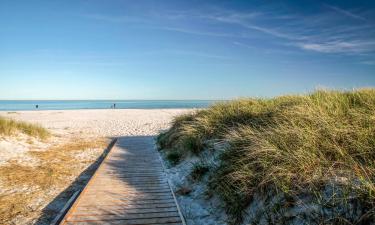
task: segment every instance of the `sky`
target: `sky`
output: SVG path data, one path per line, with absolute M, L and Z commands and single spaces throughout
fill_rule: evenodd
M 268 97 L 286 94 L 305 93 L 321 88 L 350 90 L 354 88 L 375 87 L 375 1 L 353 0 L 320 1 L 312 0 L 277 1 L 249 0 L 245 1 L 215 0 L 105 0 L 52 0 L 38 1 L 0 0 L 0 99 L 228 99 L 242 97 Z

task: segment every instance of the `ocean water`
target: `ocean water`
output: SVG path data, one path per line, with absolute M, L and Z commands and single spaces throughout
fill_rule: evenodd
M 56 100 L 0 100 L 0 111 L 10 111 L 33 110 L 62 110 L 85 109 L 110 109 L 115 103 L 117 109 L 158 109 L 181 108 L 203 108 L 207 107 L 215 102 L 210 100 Z M 38 105 L 38 108 L 35 106 Z

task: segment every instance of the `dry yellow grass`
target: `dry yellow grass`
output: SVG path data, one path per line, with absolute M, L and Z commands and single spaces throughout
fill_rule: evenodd
M 38 166 L 21 165 L 16 162 L 12 162 L 0 167 L 0 179 L 5 187 L 14 191 L 12 194 L 0 195 L 0 224 L 9 224 L 18 214 L 26 218 L 30 213 L 30 208 L 27 206 L 30 205 L 31 201 L 40 198 L 45 192 L 51 188 L 59 188 L 63 189 L 67 184 L 69 178 L 78 176 L 84 168 L 88 166 L 93 161 L 83 161 L 74 156 L 90 149 L 104 149 L 107 144 L 107 139 L 100 139 L 95 141 L 80 139 L 75 139 L 60 145 L 54 146 L 47 150 L 35 151 L 29 153 L 39 161 Z M 30 189 L 30 192 L 20 191 L 16 190 L 22 188 Z
M 29 213 L 29 209 L 30 210 L 27 205 L 28 204 L 22 204 L 25 203 L 30 202 L 33 196 L 33 194 L 13 193 L 15 194 L 0 195 L 0 223 L 3 224 L 10 224 L 10 221 L 16 217 L 16 216 L 21 214 L 26 217 Z

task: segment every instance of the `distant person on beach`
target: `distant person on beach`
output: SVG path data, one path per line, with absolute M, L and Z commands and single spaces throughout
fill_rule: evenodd
M 113 104 L 113 108 L 115 109 L 116 108 L 116 104 Z
M 37 108 L 35 109 L 38 109 L 39 105 L 34 106 Z

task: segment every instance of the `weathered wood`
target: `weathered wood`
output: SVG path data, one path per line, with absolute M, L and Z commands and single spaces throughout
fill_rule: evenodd
M 102 205 L 110 205 L 115 206 L 131 204 L 131 203 L 138 204 L 145 204 L 143 205 L 152 204 L 157 204 L 170 203 L 174 203 L 174 200 L 172 199 L 168 200 L 141 200 L 123 201 L 116 201 L 118 202 L 112 201 L 105 201 L 107 202 L 101 201 L 84 201 L 83 199 L 80 205 L 81 206 L 89 206 L 93 204 L 95 204 L 99 206 Z
M 173 217 L 175 218 L 171 218 L 163 219 L 165 218 L 157 219 L 142 219 L 127 221 L 122 220 L 102 221 L 99 220 L 95 221 L 85 221 L 67 222 L 66 225 L 183 225 L 183 223 L 179 222 L 179 217 Z
M 173 217 L 177 217 L 179 216 L 177 211 L 172 211 L 174 212 L 158 212 L 138 213 L 128 213 L 124 212 L 120 214 L 114 214 L 116 215 L 108 214 L 101 214 L 97 215 L 93 214 L 89 215 L 76 215 L 68 217 L 67 221 L 77 221 L 98 220 L 103 220 L 101 221 L 110 220 L 127 220 L 146 219 L 167 218 Z
M 70 198 L 63 207 L 55 218 L 50 224 L 51 225 L 55 225 L 59 224 L 68 210 L 71 205 L 72 205 L 74 201 L 77 197 L 78 196 L 80 191 L 76 191 Z
M 142 204 L 130 203 L 126 205 L 114 205 L 116 206 L 110 205 L 99 205 L 81 206 L 77 207 L 77 210 L 86 210 L 90 209 L 94 210 L 97 209 L 106 211 L 107 210 L 115 210 L 119 209 L 123 210 L 132 209 L 145 209 L 164 208 L 168 208 L 172 207 L 175 208 L 175 204 L 174 202 L 172 203 L 152 204 L 145 204 L 147 205 Z
M 98 215 L 96 214 L 105 215 L 117 215 L 127 213 L 131 213 L 135 214 L 139 213 L 143 213 L 171 212 L 177 212 L 175 207 L 168 207 L 164 208 L 140 208 L 120 209 L 108 209 L 103 213 L 102 209 L 82 208 L 80 208 L 79 212 L 76 213 L 75 216 L 88 215 Z
M 153 139 L 149 137 L 139 137 L 133 138 L 119 138 L 116 144 L 103 162 L 62 221 L 61 224 L 66 225 L 74 225 L 113 224 L 133 225 L 150 224 L 159 225 L 163 224 L 174 225 L 184 225 L 184 222 L 171 189 L 168 181 L 165 176 L 163 167 L 157 152 L 153 148 Z
M 131 197 L 136 196 L 140 197 L 149 196 L 173 196 L 169 193 L 162 192 L 150 193 L 145 193 L 139 194 L 136 192 L 130 192 L 126 193 L 126 196 L 124 196 L 124 193 L 120 193 L 102 192 L 86 192 L 85 196 L 95 197 L 99 197 L 103 195 L 105 193 L 106 196 L 119 198 L 124 197 Z

